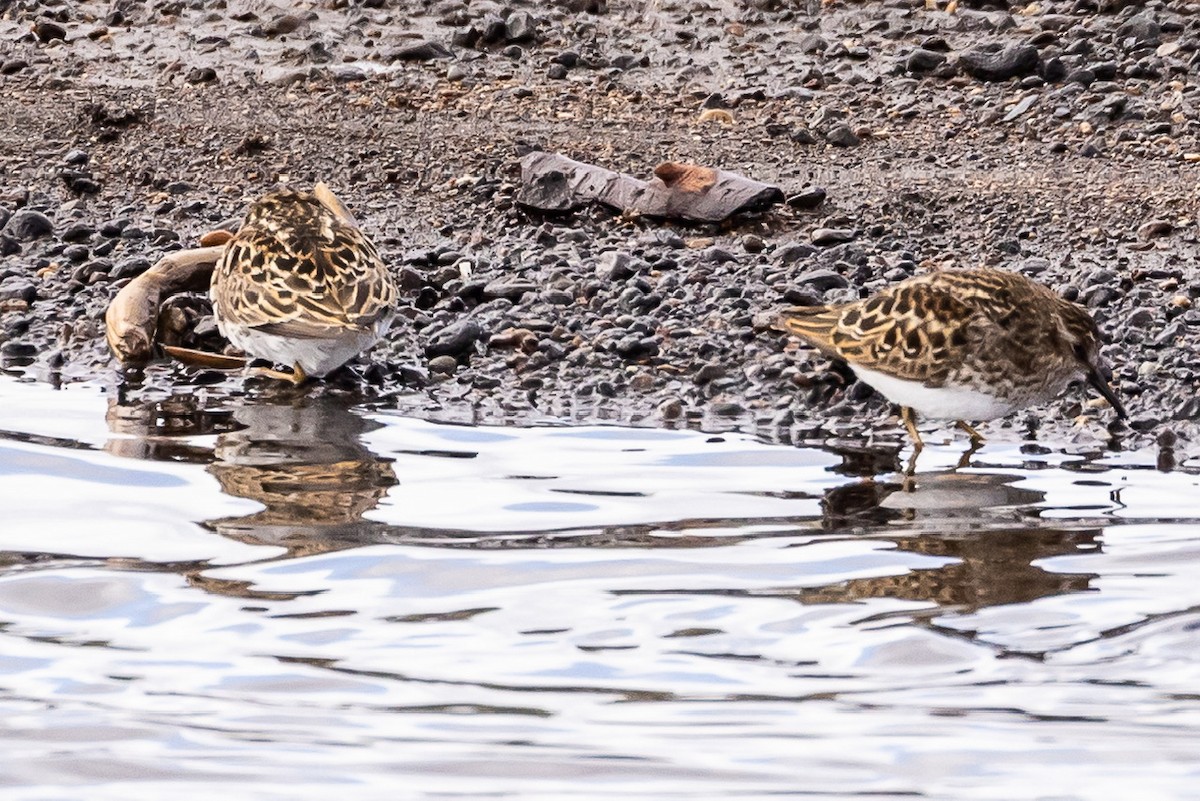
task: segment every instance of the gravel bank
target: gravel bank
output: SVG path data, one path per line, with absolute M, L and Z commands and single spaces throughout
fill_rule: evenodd
M 239 216 L 249 200 L 282 183 L 330 182 L 400 275 L 407 321 L 352 374 L 308 391 L 347 393 L 422 413 L 465 420 L 564 418 L 751 428 L 781 440 L 901 436 L 885 402 L 846 373 L 761 326 L 764 314 L 785 304 L 844 301 L 933 266 L 995 265 L 1024 272 L 1088 306 L 1112 340 L 1107 351 L 1133 419 L 1127 428 L 1071 391 L 1056 403 L 983 427 L 991 438 L 1039 437 L 1084 448 L 1162 446 L 1200 454 L 1200 274 L 1196 217 L 1200 143 L 1200 3 L 960 3 L 953 14 L 910 0 L 870 3 L 563 0 L 555 3 L 439 2 L 117 2 L 12 3 L 0 23 L 0 274 L 0 355 L 4 368 L 55 382 L 103 378 L 149 394 L 180 383 L 235 393 L 284 390 L 164 363 L 121 380 L 104 347 L 102 312 L 119 287 L 162 255 Z M 705 163 L 779 185 L 793 201 L 766 215 L 719 226 L 684 226 L 593 209 L 560 219 L 532 215 L 515 204 L 518 157 L 534 147 L 642 176 L 667 159 Z M 220 348 L 204 299 L 180 298 L 166 320 L 183 344 Z

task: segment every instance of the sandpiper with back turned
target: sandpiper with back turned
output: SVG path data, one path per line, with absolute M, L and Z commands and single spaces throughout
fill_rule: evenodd
M 251 205 L 241 228 L 227 244 L 213 272 L 210 294 L 219 331 L 234 345 L 250 356 L 293 367 L 291 373 L 269 370 L 259 372 L 298 383 L 309 377 L 322 377 L 376 343 L 387 331 L 395 314 L 396 286 L 372 243 L 359 228 L 350 213 L 323 183 L 310 192 L 286 190 L 267 194 Z

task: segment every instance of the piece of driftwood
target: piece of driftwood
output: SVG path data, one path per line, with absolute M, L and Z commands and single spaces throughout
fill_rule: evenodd
M 208 368 L 220 370 L 233 370 L 245 367 L 250 361 L 247 357 L 232 356 L 176 346 L 161 345 L 162 350 L 177 361 L 190 366 Z
M 121 289 L 106 311 L 106 336 L 110 349 L 122 364 L 128 366 L 141 366 L 151 360 L 160 306 L 165 298 L 181 292 L 206 291 L 210 285 L 212 272 L 224 249 L 224 244 L 170 253 Z
M 654 177 L 647 181 L 625 174 L 570 159 L 558 154 L 534 151 L 521 158 L 521 185 L 516 200 L 523 205 L 547 212 L 565 212 L 596 201 L 625 213 L 698 222 L 719 222 L 739 213 L 761 212 L 784 200 L 784 194 L 779 187 L 755 181 L 739 174 L 703 166 L 673 162 L 660 163 L 654 170 Z

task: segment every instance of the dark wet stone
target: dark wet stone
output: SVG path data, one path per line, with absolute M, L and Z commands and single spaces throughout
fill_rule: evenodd
M 799 144 L 808 145 L 814 144 L 818 142 L 817 138 L 811 131 L 804 127 L 800 127 L 793 130 L 790 136 L 791 140 Z
M 0 355 L 7 359 L 27 359 L 36 357 L 37 353 L 37 348 L 32 344 L 16 340 L 12 340 L 0 345 Z
M 782 265 L 788 265 L 809 257 L 820 251 L 817 248 L 807 244 L 801 243 L 793 243 L 777 249 L 773 254 L 774 260 Z
M 86 164 L 90 158 L 87 152 L 77 148 L 69 151 L 64 157 L 64 163 L 74 166 Z
M 748 234 L 742 238 L 742 246 L 745 251 L 749 253 L 759 253 L 763 251 L 765 247 L 765 243 L 762 238 L 755 234 Z
M 811 209 L 815 208 L 824 202 L 827 196 L 827 192 L 825 188 L 821 187 L 808 187 L 793 195 L 787 198 L 786 203 L 793 208 L 802 209 Z
M 40 42 L 45 43 L 55 40 L 60 40 L 65 41 L 67 37 L 67 32 L 65 27 L 53 21 L 46 19 L 42 19 L 33 24 L 33 32 Z
M 69 190 L 79 194 L 97 194 L 101 189 L 101 184 L 94 179 L 90 171 L 73 169 L 65 169 L 59 172 L 60 177 Z
M 283 14 L 275 17 L 257 29 L 257 34 L 272 38 L 291 33 L 300 28 L 304 22 L 300 17 L 293 14 Z
M 4 256 L 13 255 L 21 251 L 20 243 L 16 239 L 4 234 L 0 234 L 0 256 Z
M 1089 69 L 1095 76 L 1097 81 L 1112 81 L 1116 76 L 1120 66 L 1114 61 L 1104 61 L 1087 65 Z
M 454 374 L 457 369 L 457 361 L 453 356 L 447 355 L 435 356 L 429 360 L 428 365 L 430 372 L 434 374 L 450 375 Z
M 799 285 L 809 287 L 814 290 L 820 292 L 835 288 L 841 288 L 849 286 L 848 280 L 843 276 L 831 270 L 825 269 L 816 269 L 801 274 L 794 281 Z
M 1076 83 L 1086 87 L 1089 86 L 1096 81 L 1097 77 L 1093 71 L 1085 67 L 1072 70 L 1068 73 L 1064 79 L 1066 83 Z
M 659 338 L 654 336 L 646 337 L 631 335 L 620 339 L 614 346 L 614 350 L 622 357 L 629 360 L 651 357 L 657 355 L 659 351 Z
M 427 357 L 432 358 L 443 355 L 460 356 L 472 347 L 476 342 L 484 337 L 485 332 L 481 325 L 474 319 L 468 318 L 453 323 L 432 334 L 424 349 Z
M 73 263 L 79 263 L 84 261 L 89 257 L 90 253 L 88 246 L 78 244 L 68 246 L 64 249 L 63 256 L 69 261 Z
M 60 237 L 63 241 L 72 243 L 79 242 L 89 239 L 95 232 L 94 226 L 84 223 L 77 223 L 70 226 L 62 232 Z
M 0 62 L 0 74 L 5 75 L 10 75 L 15 74 L 25 69 L 29 66 L 26 60 L 18 58 L 14 58 Z
M 560 306 L 567 306 L 574 303 L 575 297 L 569 292 L 562 290 L 553 289 L 544 291 L 541 295 L 541 299 L 548 304 Z
M 701 254 L 701 260 L 706 263 L 715 264 L 720 264 L 738 261 L 737 257 L 732 253 L 725 249 L 717 246 L 712 246 L 705 249 Z
M 602 280 L 610 282 L 621 281 L 628 279 L 637 273 L 640 263 L 627 253 L 619 251 L 610 251 L 601 255 L 596 265 L 596 276 Z
M 568 69 L 572 69 L 576 67 L 580 60 L 580 54 L 573 50 L 564 50 L 556 55 L 551 59 L 552 63 L 559 64 Z
M 947 61 L 947 57 L 944 53 L 920 48 L 916 48 L 907 55 L 904 64 L 906 71 L 913 73 L 925 73 L 930 72 L 940 67 Z
M 483 289 L 483 297 L 487 300 L 493 300 L 497 298 L 506 298 L 516 303 L 525 294 L 537 291 L 539 285 L 528 281 L 505 279 L 500 279 L 488 283 Z
M 527 11 L 522 10 L 511 13 L 505 22 L 505 38 L 511 42 L 522 42 L 534 40 L 537 35 L 537 20 Z
M 698 385 L 703 385 L 725 376 L 727 371 L 725 366 L 718 362 L 708 362 L 698 369 L 693 378 L 694 382 Z
M 813 291 L 808 289 L 789 288 L 783 292 L 783 300 L 787 303 L 797 306 L 817 306 L 822 304 L 821 297 Z
M 411 43 L 392 52 L 390 56 L 391 60 L 410 61 L 427 61 L 437 59 L 453 58 L 453 53 L 447 48 L 439 43 L 424 40 Z
M 18 299 L 32 304 L 37 298 L 37 286 L 32 280 L 19 276 L 12 276 L 0 282 L 0 301 L 14 300 Z
M 1025 44 L 996 49 L 995 46 L 982 46 L 962 53 L 959 58 L 959 65 L 968 74 L 983 81 L 1001 81 L 1035 72 L 1038 68 L 1040 59 L 1037 48 L 1032 45 Z
M 1146 240 L 1168 235 L 1172 233 L 1174 229 L 1173 225 L 1169 220 L 1150 220 L 1138 227 L 1137 236 L 1141 239 Z
M 1157 46 L 1161 41 L 1161 26 L 1148 14 L 1139 14 L 1126 21 L 1117 31 L 1116 40 L 1119 44 L 1131 39 L 1135 46 L 1146 47 Z
M 746 411 L 745 407 L 738 403 L 726 401 L 712 404 L 710 408 L 713 414 L 720 416 L 724 416 L 729 417 L 741 415 Z
M 358 67 L 350 65 L 341 65 L 332 68 L 331 73 L 335 82 L 340 83 L 352 83 L 365 81 L 368 77 L 366 72 L 362 69 Z
M 1151 327 L 1154 324 L 1155 316 L 1152 310 L 1145 308 L 1139 308 L 1125 319 L 1125 324 L 1132 328 L 1139 328 L 1143 329 Z
M 152 266 L 148 259 L 140 257 L 133 257 L 122 261 L 115 266 L 110 273 L 112 279 L 117 280 L 134 277 L 143 273 Z
M 856 232 L 850 229 L 830 228 L 817 228 L 812 231 L 811 236 L 811 241 L 817 245 L 830 245 L 844 243 L 852 241 L 856 236 Z
M 188 71 L 185 76 L 185 81 L 190 84 L 198 84 L 214 82 L 217 80 L 217 72 L 211 67 L 195 67 Z
M 48 217 L 40 212 L 30 209 L 23 209 L 14 213 L 4 225 L 3 233 L 18 241 L 28 242 L 50 234 L 53 230 L 53 223 Z

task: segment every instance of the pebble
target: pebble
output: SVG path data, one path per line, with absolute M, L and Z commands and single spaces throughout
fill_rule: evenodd
M 827 190 L 822 187 L 810 187 L 790 196 L 786 200 L 786 204 L 794 208 L 807 210 L 815 208 L 819 206 L 826 200 L 827 194 Z
M 467 352 L 476 342 L 484 337 L 485 333 L 481 325 L 475 320 L 471 318 L 466 318 L 452 323 L 433 333 L 429 336 L 425 349 L 426 356 L 430 358 L 445 355 L 457 357 Z
M 443 45 L 432 41 L 423 40 L 408 44 L 392 52 L 389 58 L 394 61 L 424 61 L 453 58 L 453 53 Z
M 987 45 L 969 50 L 960 55 L 959 64 L 967 74 L 984 81 L 1002 81 L 1032 73 L 1038 69 L 1040 59 L 1037 47 L 1026 44 L 999 48 Z
M 830 129 L 826 134 L 826 141 L 835 146 L 840 147 L 853 147 L 861 144 L 861 139 L 850 126 L 843 124 L 839 124 Z
M 302 26 L 304 22 L 300 17 L 293 14 L 283 14 L 277 16 L 259 28 L 260 35 L 272 38 L 288 34 L 294 32 Z
M 197 84 L 215 82 L 217 79 L 217 72 L 211 67 L 194 67 L 185 74 L 185 81 L 190 84 Z
M 609 251 L 602 254 L 597 261 L 595 272 L 596 276 L 602 280 L 608 282 L 623 281 L 635 275 L 638 271 L 635 261 L 629 254 L 621 251 Z
M 19 299 L 31 304 L 37 299 L 38 293 L 36 284 L 32 281 L 21 276 L 12 276 L 0 282 L 0 301 Z
M 843 276 L 831 270 L 825 269 L 815 269 L 801 274 L 795 278 L 795 284 L 808 287 L 818 292 L 824 292 L 830 289 L 849 287 L 849 281 Z
M 1157 47 L 1161 41 L 1161 29 L 1158 23 L 1148 14 L 1140 14 L 1131 18 L 1121 25 L 1116 34 L 1116 40 L 1119 44 L 1130 39 L 1135 47 Z
M 821 227 L 813 230 L 810 236 L 812 242 L 817 245 L 831 245 L 849 242 L 856 238 L 856 232 L 850 229 Z
M 12 214 L 1 230 L 4 234 L 19 242 L 30 242 L 52 233 L 54 227 L 53 223 L 45 214 L 31 209 L 22 209 Z
M 453 375 L 456 371 L 458 366 L 458 362 L 453 356 L 447 355 L 442 355 L 431 358 L 428 363 L 428 368 L 431 373 L 445 375 Z
M 693 380 L 697 385 L 704 385 L 722 377 L 726 375 L 726 369 L 724 365 L 718 362 L 708 362 L 700 367 L 694 375 Z
M 916 47 L 905 57 L 904 66 L 909 73 L 925 73 L 934 71 L 947 62 L 947 56 L 943 53 Z
M 538 285 L 533 282 L 501 278 L 487 283 L 483 290 L 483 297 L 487 300 L 493 300 L 499 298 L 504 298 L 516 302 L 520 300 L 523 295 L 538 291 Z
M 45 43 L 55 40 L 60 40 L 65 41 L 67 38 L 67 32 L 65 27 L 55 22 L 45 19 L 40 19 L 33 26 L 34 33 L 40 42 Z
M 1175 228 L 1171 222 L 1166 220 L 1156 219 L 1142 224 L 1137 230 L 1137 235 L 1139 239 L 1147 240 L 1171 234 Z
M 658 415 L 665 420 L 674 420 L 680 418 L 683 413 L 683 404 L 681 400 L 677 398 L 671 398 L 661 402 L 657 408 Z

